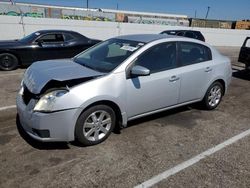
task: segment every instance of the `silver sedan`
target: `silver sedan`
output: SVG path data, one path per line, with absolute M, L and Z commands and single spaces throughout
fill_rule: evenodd
M 126 127 L 128 121 L 173 108 L 199 102 L 203 105 L 204 109 L 212 110 L 218 106 L 226 92 L 231 79 L 231 64 L 229 59 L 221 54 L 215 49 L 204 42 L 193 39 L 164 35 L 130 35 L 121 36 L 107 40 L 83 52 L 72 59 L 54 60 L 49 60 L 32 64 L 25 73 L 17 99 L 17 109 L 20 122 L 25 131 L 32 137 L 41 141 L 69 141 L 76 140 L 85 145 L 92 145 L 97 144 L 105 140 L 115 128 Z

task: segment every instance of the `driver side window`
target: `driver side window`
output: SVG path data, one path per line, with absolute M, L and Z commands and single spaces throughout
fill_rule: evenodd
M 177 67 L 176 58 L 176 43 L 174 42 L 167 42 L 169 43 L 164 43 L 156 45 L 152 47 L 141 55 L 142 56 L 139 56 L 135 63 L 135 65 L 139 65 L 144 67 L 150 70 L 150 73 L 154 73 L 163 71 L 175 68 Z
M 36 40 L 36 42 L 41 41 L 39 42 L 50 43 L 54 43 L 63 42 L 64 40 L 63 35 L 61 34 L 47 34 L 40 37 L 40 38 Z

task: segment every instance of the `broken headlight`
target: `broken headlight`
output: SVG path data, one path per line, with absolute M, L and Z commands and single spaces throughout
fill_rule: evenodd
M 54 106 L 57 100 L 68 92 L 67 90 L 56 90 L 51 92 L 50 92 L 41 97 L 37 103 L 34 108 L 34 111 L 43 112 L 50 112 L 54 111 Z

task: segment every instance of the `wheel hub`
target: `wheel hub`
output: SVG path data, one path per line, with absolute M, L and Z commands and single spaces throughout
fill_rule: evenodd
M 209 105 L 213 107 L 219 104 L 220 101 L 222 96 L 221 88 L 218 86 L 213 86 L 215 87 L 211 88 L 208 98 L 208 101 Z
M 99 111 L 93 112 L 93 113 L 89 115 L 87 119 L 85 121 L 83 127 L 83 133 L 87 140 L 88 139 L 90 141 L 97 141 L 101 139 L 108 133 L 111 128 L 111 117 L 109 113 L 105 111 L 101 110 Z

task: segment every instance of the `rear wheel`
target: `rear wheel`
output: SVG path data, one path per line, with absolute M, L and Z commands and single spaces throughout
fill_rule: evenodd
M 80 115 L 76 124 L 75 133 L 76 139 L 82 144 L 86 146 L 88 146 L 98 144 L 104 141 L 110 135 L 113 130 L 114 129 L 116 120 L 115 113 L 111 107 L 104 105 L 97 105 L 92 107 L 91 107 L 85 111 Z
M 5 70 L 7 71 L 16 69 L 18 66 L 18 60 L 16 56 L 12 54 L 8 53 L 4 53 L 0 54 L 0 68 L 1 70 Z
M 214 109 L 218 106 L 222 99 L 224 91 L 224 89 L 223 85 L 219 82 L 214 82 L 208 89 L 204 98 L 202 102 L 204 107 L 206 107 L 204 108 L 208 110 L 212 110 Z

